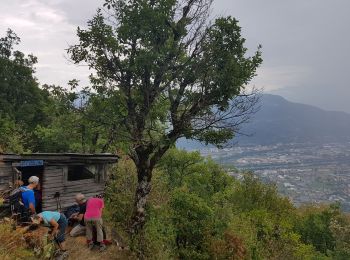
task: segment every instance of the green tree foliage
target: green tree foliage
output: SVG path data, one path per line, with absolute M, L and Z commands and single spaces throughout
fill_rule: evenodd
M 118 102 L 113 97 L 105 98 L 95 93 L 90 92 L 88 88 L 78 91 L 78 81 L 73 80 L 68 83 L 69 87 L 65 88 L 53 85 L 44 85 L 43 88 L 49 93 L 50 105 L 46 106 L 46 111 L 48 118 L 48 123 L 44 125 L 39 125 L 35 130 L 37 141 L 37 149 L 52 152 L 72 152 L 95 153 L 115 152 L 117 147 L 123 147 L 123 142 L 120 141 L 119 130 L 120 127 L 114 119 L 116 118 L 115 113 L 120 110 L 114 108 L 114 104 Z
M 47 124 L 43 125 L 38 125 L 35 130 L 36 141 L 37 150 L 49 152 L 84 152 L 84 149 L 89 146 L 85 130 L 86 122 L 84 122 L 84 116 L 83 111 L 85 107 L 75 103 L 79 101 L 79 95 L 74 91 L 76 86 L 76 81 L 72 81 L 72 90 L 58 86 L 52 85 L 44 85 L 43 87 L 50 95 L 50 105 L 46 107 L 46 112 L 48 116 Z
M 33 54 L 27 55 L 15 49 L 16 45 L 20 44 L 20 39 L 13 31 L 9 29 L 5 37 L 0 38 L 0 128 L 2 134 L 0 138 L 0 146 L 3 152 L 23 152 L 32 150 L 36 151 L 36 140 L 34 134 L 35 128 L 39 125 L 44 125 L 48 123 L 47 107 L 50 103 L 50 94 L 47 90 L 39 88 L 39 84 L 34 76 L 35 71 L 34 66 L 37 62 L 37 58 Z
M 208 20 L 212 0 L 195 0 L 187 1 L 165 0 L 158 1 L 148 0 L 105 0 L 104 11 L 100 10 L 89 22 L 86 29 L 78 28 L 79 44 L 72 46 L 68 51 L 74 63 L 85 63 L 96 72 L 91 77 L 91 82 L 95 91 L 102 99 L 111 98 L 111 112 L 109 118 L 113 123 L 108 125 L 111 133 L 118 131 L 118 135 L 110 134 L 111 140 L 117 136 L 122 137 L 127 145 L 127 152 L 135 163 L 138 173 L 138 185 L 135 195 L 135 204 L 131 231 L 138 231 L 144 223 L 145 206 L 150 189 L 153 169 L 167 150 L 181 137 L 190 138 L 217 145 L 221 145 L 232 138 L 241 123 L 246 121 L 254 110 L 257 95 L 243 95 L 247 83 L 255 76 L 256 70 L 262 61 L 259 48 L 253 56 L 248 56 L 237 20 L 231 17 L 221 17 L 212 22 Z
M 296 230 L 301 234 L 301 239 L 306 243 L 314 245 L 318 251 L 334 259 L 347 259 L 350 257 L 349 236 L 349 225 L 350 223 L 349 218 L 341 213 L 339 204 L 335 204 L 328 207 L 322 206 L 305 206 L 300 209 L 300 213 L 299 220 L 296 226 Z
M 7 122 L 3 123 L 3 127 L 8 127 L 7 131 L 15 131 L 14 140 L 2 140 L 3 149 L 7 149 L 15 151 L 20 151 L 24 149 L 20 147 L 21 140 L 16 140 L 20 133 L 27 131 L 27 136 L 34 129 L 36 125 L 46 120 L 45 107 L 48 100 L 48 93 L 38 87 L 38 83 L 36 79 L 33 75 L 35 71 L 34 66 L 38 59 L 32 55 L 26 55 L 19 51 L 13 49 L 19 44 L 20 39 L 13 31 L 9 29 L 5 37 L 0 38 L 0 115 L 2 121 L 6 120 Z M 7 139 L 13 138 L 8 135 Z M 14 123 L 12 127 L 17 129 L 10 129 Z
M 146 259 L 289 259 L 311 260 L 326 259 L 349 259 L 349 241 L 350 219 L 342 213 L 337 205 L 317 207 L 313 206 L 305 206 L 299 209 L 293 206 L 289 200 L 280 196 L 274 185 L 261 183 L 252 173 L 242 173 L 239 181 L 229 175 L 210 159 L 201 157 L 196 151 L 192 153 L 171 149 L 166 154 L 156 169 L 154 175 L 154 186 L 147 204 L 147 220 L 143 231 L 129 242 L 133 250 Z M 133 194 L 134 190 L 129 187 L 135 187 L 137 180 L 137 170 L 130 159 L 124 159 L 118 166 L 116 172 L 112 174 L 112 180 L 107 191 L 109 215 L 114 219 L 116 226 L 124 235 L 128 239 L 127 233 L 129 218 L 132 214 Z
M 315 245 L 316 249 L 321 252 L 326 254 L 330 250 L 334 250 L 335 246 L 335 239 L 330 228 L 331 222 L 339 213 L 338 210 L 333 207 L 329 208 L 321 209 L 312 208 L 305 212 L 303 216 L 303 220 L 298 224 L 299 231 L 302 235 L 302 240 L 308 243 Z
M 335 249 L 333 253 L 332 251 L 332 256 L 336 259 L 345 259 L 343 260 L 350 258 L 350 215 L 345 216 L 342 214 L 338 213 L 336 217 L 334 218 L 330 224 L 330 228 L 333 236 L 335 240 Z
M 35 71 L 36 57 L 32 55 L 26 55 L 14 48 L 20 43 L 20 39 L 12 30 L 8 30 L 6 36 L 0 39 L 0 128 L 1 132 L 0 141 L 0 152 L 15 152 L 19 153 L 32 151 L 33 152 L 103 152 L 113 149 L 115 132 L 114 121 L 109 117 L 113 115 L 111 109 L 112 105 L 107 102 L 113 102 L 113 99 L 96 98 L 96 95 L 85 90 L 77 92 L 78 82 L 74 80 L 70 81 L 67 88 L 53 85 L 45 85 L 40 87 L 34 75 Z M 108 128 L 104 125 L 108 122 Z
M 0 114 L 0 134 L 1 132 L 0 139 L 0 153 L 4 152 L 9 151 L 20 153 L 24 152 L 25 142 L 26 139 L 22 127 L 18 127 L 19 125 L 15 123 L 16 122 L 12 119 L 8 117 L 10 116 Z
M 206 201 L 194 193 L 189 193 L 184 190 L 178 189 L 173 192 L 170 204 L 173 211 L 172 221 L 176 231 L 176 243 L 178 248 L 180 259 L 202 259 L 209 258 L 206 248 L 206 240 L 208 237 L 209 233 L 212 229 L 213 219 L 214 215 L 212 210 L 209 206 Z

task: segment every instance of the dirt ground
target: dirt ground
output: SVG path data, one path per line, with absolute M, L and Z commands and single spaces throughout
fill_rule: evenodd
M 136 257 L 129 252 L 131 251 L 118 249 L 118 247 L 114 244 L 107 246 L 107 249 L 103 252 L 99 252 L 98 247 L 91 250 L 87 248 L 85 236 L 75 237 L 75 238 L 67 236 L 66 241 L 66 246 L 69 253 L 69 259 L 76 260 L 103 260 L 126 259 L 136 259 Z

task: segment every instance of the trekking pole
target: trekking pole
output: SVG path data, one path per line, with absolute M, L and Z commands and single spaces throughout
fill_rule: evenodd
M 57 191 L 54 195 L 55 200 L 56 198 L 56 203 L 57 211 L 61 212 L 61 206 L 60 197 L 60 193 L 58 192 Z

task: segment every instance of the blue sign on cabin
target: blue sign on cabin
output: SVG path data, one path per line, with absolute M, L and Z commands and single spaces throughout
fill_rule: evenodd
M 25 161 L 20 161 L 20 167 L 24 167 L 37 166 L 42 166 L 44 165 L 44 161 L 42 160 L 27 160 Z

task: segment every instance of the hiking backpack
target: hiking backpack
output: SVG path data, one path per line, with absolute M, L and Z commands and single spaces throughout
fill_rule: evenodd
M 7 199 L 10 206 L 12 216 L 19 222 L 28 222 L 30 217 L 29 210 L 25 208 L 24 204 L 22 200 L 22 193 L 28 190 L 30 190 L 24 187 L 20 187 L 15 189 L 9 194 L 9 195 Z

